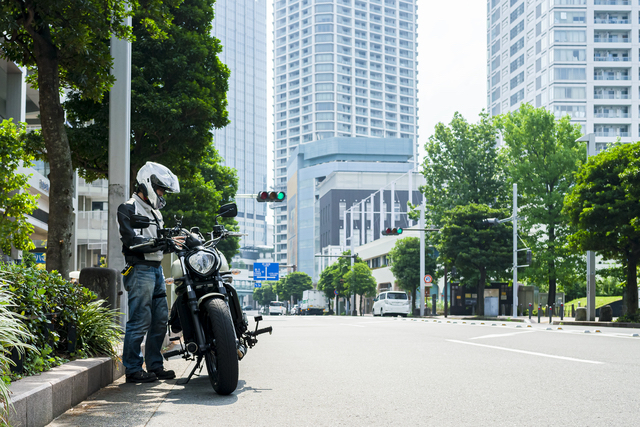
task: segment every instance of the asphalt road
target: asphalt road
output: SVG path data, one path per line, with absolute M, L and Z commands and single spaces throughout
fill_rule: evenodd
M 142 385 L 125 384 L 123 379 L 104 389 L 54 421 L 50 426 L 147 426 L 151 427 L 206 426 L 367 426 L 371 425 L 478 426 L 602 425 L 639 426 L 640 402 L 638 394 L 640 331 L 632 329 L 533 325 L 506 322 L 447 320 L 416 320 L 393 318 L 309 316 L 281 317 L 266 316 L 261 326 L 273 325 L 273 335 L 264 335 L 240 364 L 239 388 L 230 396 L 216 396 L 205 374 L 184 386 L 175 385 L 175 380 Z M 192 365 L 180 359 L 172 359 L 166 366 L 186 377 Z

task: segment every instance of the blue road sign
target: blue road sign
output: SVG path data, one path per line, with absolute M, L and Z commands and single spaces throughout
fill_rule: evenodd
M 261 282 L 255 282 L 254 287 L 257 288 L 261 288 L 262 284 L 261 286 Z
M 254 262 L 254 275 L 253 279 L 257 281 L 259 280 L 264 281 L 275 281 L 279 280 L 279 263 L 262 263 Z

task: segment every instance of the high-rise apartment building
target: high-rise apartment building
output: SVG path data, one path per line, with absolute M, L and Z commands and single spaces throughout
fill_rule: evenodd
M 488 0 L 487 5 L 487 106 L 492 115 L 515 110 L 524 102 L 549 109 L 558 117 L 569 114 L 573 122 L 581 124 L 584 133 L 595 133 L 597 151 L 619 138 L 625 143 L 640 137 L 639 100 L 639 3 L 634 0 Z
M 276 0 L 274 10 L 274 131 L 275 135 L 274 182 L 276 190 L 287 190 L 287 161 L 298 145 L 332 137 L 407 138 L 417 143 L 417 115 L 416 0 Z M 276 262 L 287 262 L 287 203 L 275 206 L 275 227 Z
M 214 5 L 215 11 L 212 34 L 222 42 L 223 50 L 219 56 L 222 62 L 230 69 L 229 88 L 227 95 L 230 124 L 214 132 L 215 145 L 226 165 L 236 169 L 238 176 L 238 194 L 255 194 L 267 188 L 267 23 L 266 0 L 217 0 Z M 251 199 L 237 199 L 238 213 L 237 219 L 241 232 L 249 234 L 241 239 L 241 257 L 250 257 L 252 252 L 257 256 L 256 248 L 267 244 L 266 204 L 259 204 Z

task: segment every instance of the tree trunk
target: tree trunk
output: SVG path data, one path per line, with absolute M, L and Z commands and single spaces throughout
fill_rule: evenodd
M 557 281 L 555 263 L 555 230 L 554 226 L 549 227 L 548 238 L 549 239 L 548 250 L 551 256 L 548 264 L 549 284 L 549 288 L 547 305 L 551 308 L 556 301 L 556 293 Z
M 480 277 L 478 285 L 477 303 L 478 309 L 477 316 L 484 316 L 484 295 L 486 276 L 486 268 L 480 268 Z
M 625 305 L 624 310 L 626 315 L 632 316 L 638 312 L 638 292 L 637 279 L 638 251 L 631 251 L 628 257 L 627 274 L 627 281 L 625 289 Z
M 38 80 L 40 111 L 42 131 L 50 167 L 49 215 L 46 258 L 46 267 L 48 271 L 57 270 L 66 280 L 70 270 L 73 245 L 73 215 L 74 175 L 69 144 L 64 124 L 64 114 L 60 101 L 59 64 L 56 49 L 50 41 L 50 36 L 47 28 L 42 28 L 39 37 L 34 37 L 34 49 L 38 70 Z
M 410 312 L 412 316 L 414 312 L 416 305 L 416 286 L 412 287 L 411 296 L 412 300 L 411 305 L 411 310 Z

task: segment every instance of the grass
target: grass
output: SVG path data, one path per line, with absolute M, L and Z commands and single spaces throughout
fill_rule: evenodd
M 596 296 L 595 308 L 598 308 L 622 299 L 622 296 Z M 572 304 L 575 304 L 575 308 L 579 307 L 586 307 L 587 303 L 587 297 L 582 297 L 584 298 L 579 298 L 565 303 L 564 307 L 570 309 Z M 580 303 L 580 305 L 577 304 Z

